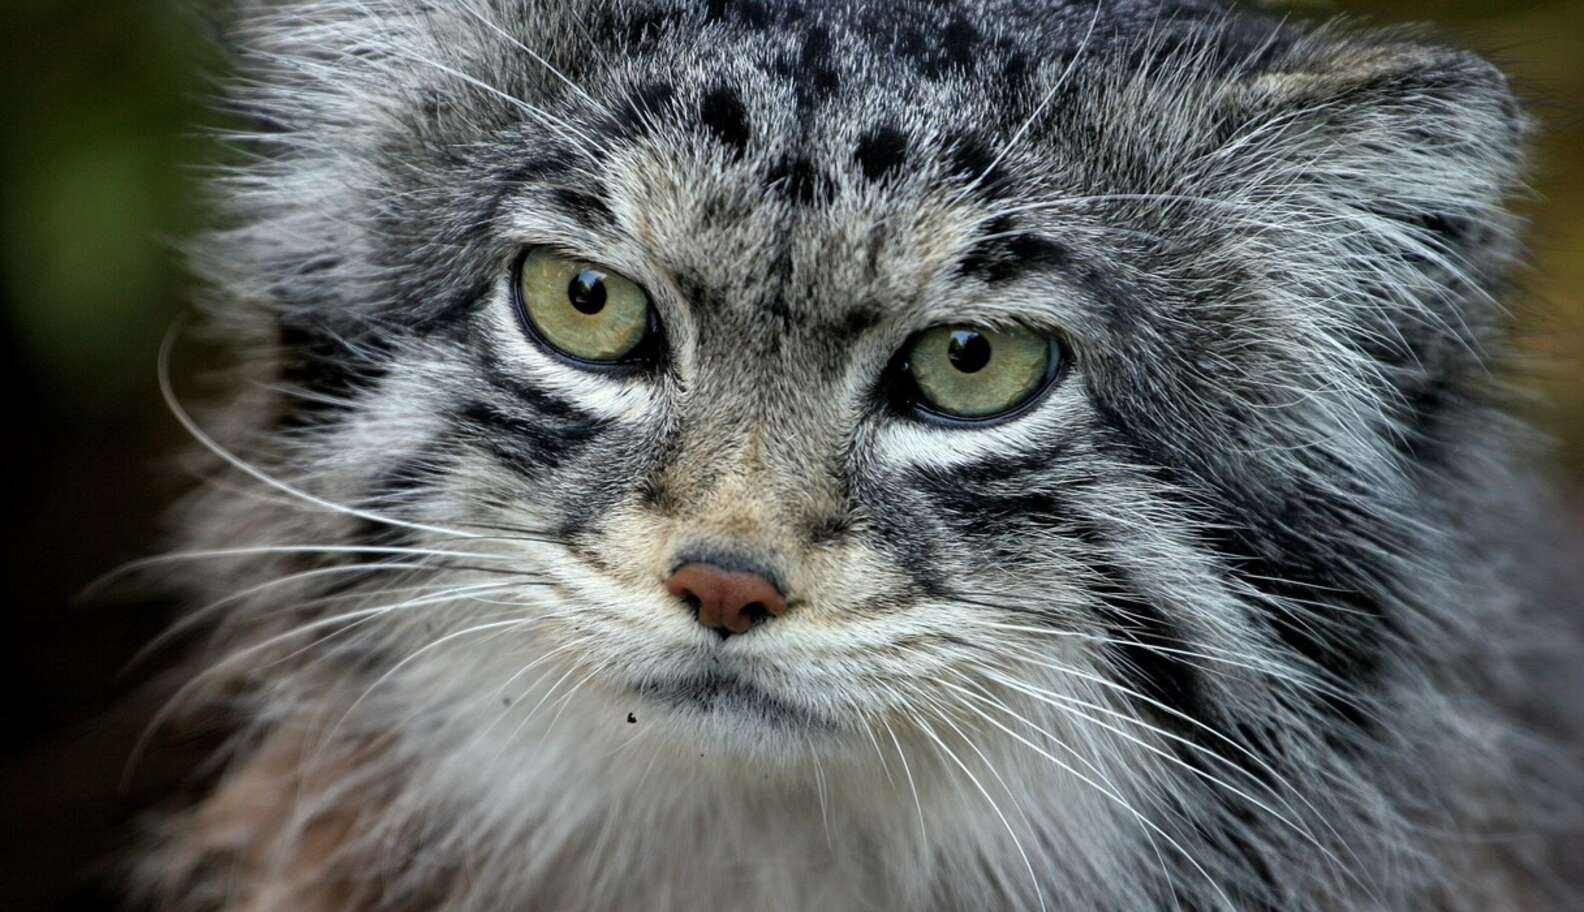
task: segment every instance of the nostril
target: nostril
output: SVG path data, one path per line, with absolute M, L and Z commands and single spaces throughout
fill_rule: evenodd
M 777 587 L 763 576 L 750 570 L 728 570 L 714 564 L 695 562 L 679 567 L 666 582 L 667 589 L 691 611 L 699 624 L 714 631 L 723 637 L 747 632 L 752 627 L 786 612 L 785 598 Z

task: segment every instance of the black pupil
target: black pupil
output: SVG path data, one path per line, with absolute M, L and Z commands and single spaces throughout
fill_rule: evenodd
M 573 307 L 581 313 L 592 316 L 601 312 L 607 303 L 607 292 L 604 281 L 605 275 L 593 270 L 585 270 L 574 276 L 568 287 L 568 298 Z
M 988 365 L 992 355 L 991 347 L 987 338 L 979 332 L 964 329 L 952 331 L 947 353 L 952 366 L 963 373 L 970 374 L 978 372 Z

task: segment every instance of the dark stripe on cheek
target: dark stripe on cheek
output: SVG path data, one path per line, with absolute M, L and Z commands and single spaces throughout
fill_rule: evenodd
M 550 394 L 536 387 L 519 382 L 505 371 L 493 355 L 486 353 L 480 359 L 480 367 L 485 379 L 504 396 L 512 400 L 513 404 L 531 410 L 536 416 L 555 422 L 580 425 L 587 425 L 596 422 L 594 416 L 573 403 Z
M 1339 680 L 1356 684 L 1371 681 L 1379 674 L 1383 639 L 1396 627 L 1377 604 L 1373 604 L 1348 581 L 1333 578 L 1326 569 L 1310 565 L 1300 551 L 1291 551 L 1275 561 L 1262 554 L 1273 545 L 1256 542 L 1249 533 L 1236 530 L 1239 524 L 1231 517 L 1224 517 L 1216 530 L 1202 534 L 1222 558 L 1231 576 L 1274 602 L 1259 605 L 1280 643 Z M 1327 708 L 1348 723 L 1366 729 L 1374 724 L 1360 706 L 1329 692 L 1318 695 Z
M 432 444 L 376 475 L 362 499 L 360 508 L 372 516 L 409 521 L 410 511 L 428 495 L 437 491 L 452 460 L 436 445 Z M 366 517 L 358 517 L 355 537 L 358 544 L 373 547 L 417 547 L 422 543 L 416 530 Z M 404 559 L 400 554 L 389 557 L 369 559 Z
M 1128 688 L 1149 698 L 1137 701 L 1138 709 L 1175 732 L 1191 729 L 1181 718 L 1150 702 L 1158 703 L 1202 723 L 1210 714 L 1196 668 L 1161 648 L 1186 649 L 1183 633 L 1160 608 L 1143 598 L 1120 567 L 1104 557 L 1110 546 L 1101 531 L 1084 521 L 1070 499 L 1081 483 L 1054 489 L 1026 486 L 1020 476 L 1049 477 L 1051 464 L 1064 454 L 1059 448 L 1047 453 L 1031 453 L 954 471 L 916 470 L 909 481 L 940 509 L 938 515 L 952 525 L 954 534 L 988 563 L 1041 565 L 1047 562 L 1037 544 L 1040 538 L 1085 544 L 1084 564 L 1093 578 L 1083 581 L 1109 641 L 1102 648 Z
M 606 429 L 605 425 L 593 423 L 568 423 L 545 420 L 529 420 L 509 413 L 489 403 L 474 402 L 460 409 L 456 419 L 458 431 L 464 438 L 476 444 L 509 467 L 530 476 L 559 468 L 576 457 Z
M 276 425 L 281 430 L 305 429 L 334 423 L 352 408 L 355 399 L 386 376 L 389 370 L 390 349 L 380 338 L 371 336 L 351 342 L 341 341 L 346 337 L 317 326 L 283 320 L 279 328 L 280 345 L 283 351 L 280 379 L 291 391 L 281 397 L 283 412 Z
M 948 595 L 950 589 L 936 542 L 949 539 L 948 530 L 940 526 L 937 511 L 923 498 L 899 498 L 898 491 L 906 489 L 906 479 L 893 477 L 854 479 L 851 494 L 857 508 L 841 533 L 858 538 L 875 551 L 889 556 L 900 570 L 923 592 L 936 596 Z
M 1087 484 L 1083 480 L 1051 477 L 1052 470 L 1066 455 L 1065 447 L 1058 445 L 1040 450 L 1008 454 L 949 469 L 917 466 L 907 477 L 908 485 L 924 494 L 941 514 L 960 524 L 962 535 L 993 542 L 1013 530 L 1035 526 L 1068 530 L 1073 513 L 1067 499 Z M 1004 555 L 1015 560 L 1017 554 Z
M 1278 643 L 1343 683 L 1357 687 L 1378 678 L 1385 641 L 1399 631 L 1383 605 L 1367 596 L 1364 591 L 1391 591 L 1378 580 L 1365 580 L 1370 572 L 1367 556 L 1351 552 L 1351 542 L 1380 536 L 1375 518 L 1319 494 L 1298 489 L 1289 491 L 1277 514 L 1271 517 L 1269 503 L 1255 502 L 1233 490 L 1202 483 L 1167 461 L 1164 453 L 1136 438 L 1123 417 L 1103 402 L 1096 402 L 1097 410 L 1115 433 L 1098 435 L 1102 446 L 1114 447 L 1135 464 L 1149 466 L 1179 494 L 1168 494 L 1186 519 L 1193 523 L 1204 546 L 1218 558 L 1230 579 L 1268 598 L 1268 602 L 1250 601 L 1250 609 L 1266 622 Z M 1329 692 L 1314 694 L 1319 706 L 1363 730 L 1374 724 L 1358 705 Z
M 1089 558 L 1086 565 L 1094 577 L 1088 588 L 1097 601 L 1099 615 L 1111 641 L 1105 647 L 1126 687 L 1150 699 L 1137 701 L 1139 709 L 1176 733 L 1198 737 L 1197 727 L 1186 725 L 1183 718 L 1161 709 L 1160 704 L 1207 726 L 1211 714 L 1199 678 L 1199 670 L 1174 653 L 1162 650 L 1191 650 L 1179 628 L 1157 606 L 1139 596 L 1120 568 L 1102 559 Z

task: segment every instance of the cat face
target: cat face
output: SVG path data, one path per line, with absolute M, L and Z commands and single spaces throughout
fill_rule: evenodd
M 315 654 L 367 677 L 366 699 L 503 750 L 574 705 L 587 733 L 690 755 L 694 746 L 796 766 L 808 744 L 834 762 L 871 763 L 879 736 L 932 748 L 1043 757 L 1042 774 L 1147 782 L 1184 773 L 1174 743 L 1219 760 L 1255 752 L 1228 732 L 1310 748 L 1365 735 L 1378 681 L 1417 623 L 1399 579 L 1435 548 L 1422 520 L 1420 472 L 1436 458 L 1445 407 L 1463 395 L 1495 316 L 1479 304 L 1508 249 L 1499 204 L 1513 173 L 1518 123 L 1498 76 L 1461 56 L 1289 30 L 1203 4 L 1017 5 L 972 19 L 948 7 L 878 4 L 827 9 L 791 4 L 354 4 L 317 3 L 319 29 L 294 29 L 289 13 L 253 20 L 250 60 L 262 88 L 240 90 L 279 125 L 271 154 L 229 187 L 243 223 L 214 246 L 218 281 L 266 302 L 286 394 L 265 451 L 302 468 L 303 488 L 342 514 L 297 510 L 278 520 L 375 555 L 349 589 L 360 600 Z M 667 583 L 690 563 L 754 575 L 784 601 L 725 637 Z
M 398 352 L 381 378 L 358 391 L 393 423 L 427 428 L 394 444 L 355 419 L 325 443 L 377 469 L 355 501 L 425 525 L 534 530 L 535 543 L 505 548 L 491 560 L 536 577 L 531 599 L 507 590 L 537 622 L 467 647 L 529 663 L 563 649 L 544 669 L 588 668 L 586 688 L 674 723 L 679 734 L 766 743 L 821 734 L 869 747 L 859 733 L 877 717 L 917 717 L 919 707 L 1006 691 L 989 670 L 1022 686 L 1050 687 L 1050 663 L 1069 666 L 1089 700 L 1194 698 L 1193 672 L 1146 657 L 1135 632 L 1185 644 L 1196 626 L 1242 635 L 1240 619 L 1193 611 L 1173 620 L 1135 594 L 1144 585 L 1204 589 L 1214 570 L 1192 554 L 1192 530 L 1147 492 L 1154 483 L 1098 414 L 1085 362 L 1104 356 L 1119 285 L 1139 269 L 1114 255 L 1124 230 L 1068 201 L 1107 189 L 1025 130 L 1050 104 L 1065 71 L 1006 90 L 1004 70 L 982 71 L 922 56 L 894 82 L 874 85 L 861 66 L 893 39 L 861 22 L 835 23 L 772 38 L 727 16 L 715 43 L 682 51 L 662 41 L 677 24 L 606 36 L 588 54 L 623 66 L 570 69 L 555 103 L 506 100 L 442 69 L 424 71 L 441 99 L 458 90 L 505 105 L 505 126 L 453 125 L 443 107 L 403 112 L 418 147 L 460 148 L 448 177 L 401 190 L 410 207 L 382 256 L 465 289 L 420 332 L 398 325 L 375 337 Z M 787 610 L 725 640 L 665 585 L 677 568 L 696 562 L 756 571 L 783 593 Z M 468 256 L 426 256 L 406 244 L 450 225 Z M 578 276 L 632 303 L 576 314 Z M 844 104 L 816 97 L 776 60 L 795 54 Z M 932 120 L 928 111 L 982 108 L 993 98 L 1002 106 L 972 126 Z M 1056 33 L 1077 44 L 1096 40 L 1075 13 Z M 683 65 L 709 77 L 678 80 Z M 454 610 L 457 630 L 475 620 Z

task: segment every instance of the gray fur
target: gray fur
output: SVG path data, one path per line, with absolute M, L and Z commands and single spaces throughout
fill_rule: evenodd
M 537 909 L 1566 909 L 1581 899 L 1559 864 L 1580 826 L 1572 588 L 1562 574 L 1563 539 L 1526 467 L 1534 446 L 1491 374 L 1504 358 L 1504 276 L 1518 245 L 1504 202 L 1522 181 L 1526 122 L 1498 71 L 1405 34 L 1285 25 L 1206 2 L 1029 3 L 255 0 L 236 4 L 234 105 L 250 124 L 247 159 L 214 184 L 225 222 L 198 247 L 215 327 L 245 353 L 243 392 L 210 422 L 218 482 L 187 507 L 195 624 L 214 625 L 213 651 L 172 709 L 222 705 L 242 729 L 214 799 L 170 823 L 145 867 L 149 885 L 171 907 Z M 893 356 L 915 331 L 957 321 L 1028 325 L 1066 338 L 1074 363 L 1050 396 L 1015 421 L 974 429 L 934 427 L 888 410 L 876 392 Z M 511 264 L 525 247 L 546 243 L 610 265 L 648 287 L 666 331 L 665 365 L 635 377 L 580 372 L 530 343 L 511 313 Z M 696 625 L 660 584 L 681 553 L 724 548 L 751 554 L 783 578 L 794 605 L 784 618 L 723 643 Z

